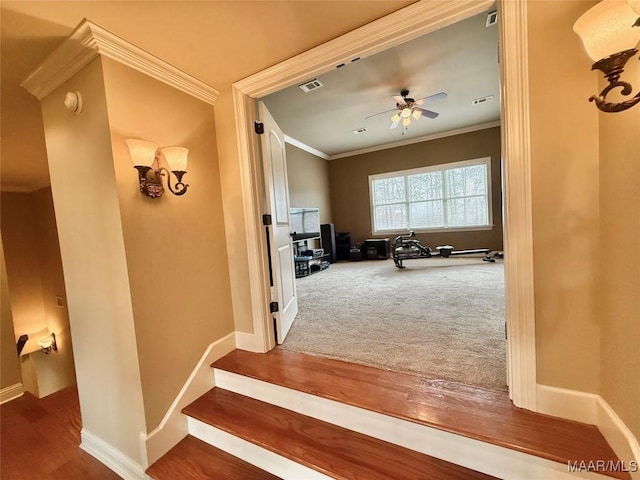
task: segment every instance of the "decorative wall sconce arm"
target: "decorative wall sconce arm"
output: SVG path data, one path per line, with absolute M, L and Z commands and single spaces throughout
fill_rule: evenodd
M 631 98 L 618 102 L 607 102 L 607 96 L 613 89 L 620 89 L 619 94 L 625 98 L 633 93 L 633 86 L 628 82 L 619 80 L 628 61 L 638 53 L 636 46 L 640 40 L 640 0 L 602 0 L 580 17 L 574 26 L 574 30 L 581 38 L 588 54 L 595 62 L 591 70 L 601 70 L 609 83 L 599 94 L 590 97 L 588 101 L 595 102 L 597 108 L 604 112 L 619 112 L 629 109 L 640 102 L 640 92 Z
M 189 186 L 181 181 L 186 173 L 188 154 L 188 149 L 180 147 L 168 147 L 158 150 L 158 146 L 144 140 L 126 139 L 131 159 L 138 174 L 140 192 L 152 198 L 163 196 L 164 192 L 162 177 L 166 177 L 168 190 L 173 194 L 179 196 L 185 194 Z M 167 162 L 169 169 L 160 166 L 160 152 Z M 177 181 L 172 187 L 171 174 L 175 176 Z

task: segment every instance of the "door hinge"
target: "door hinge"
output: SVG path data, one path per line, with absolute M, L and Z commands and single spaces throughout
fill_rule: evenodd
M 279 312 L 279 306 L 278 302 L 271 302 L 270 305 L 270 313 L 274 313 Z
M 260 135 L 264 133 L 264 124 L 256 121 L 255 123 L 254 121 L 254 129 L 255 133 Z
M 269 214 L 264 214 L 263 217 L 263 225 L 266 226 L 272 225 L 272 216 Z

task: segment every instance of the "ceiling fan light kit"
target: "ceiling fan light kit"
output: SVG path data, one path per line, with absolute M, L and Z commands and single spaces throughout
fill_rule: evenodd
M 423 115 L 429 118 L 434 119 L 439 116 L 439 113 L 425 109 L 421 107 L 424 103 L 446 98 L 448 94 L 441 92 L 418 100 L 408 97 L 410 90 L 403 89 L 398 96 L 393 96 L 396 102 L 396 108 L 366 117 L 368 119 L 378 115 L 392 111 L 394 114 L 390 117 L 391 123 L 389 129 L 395 129 L 401 122 L 404 128 L 403 133 L 411 123 L 411 117 L 415 120 L 420 119 Z

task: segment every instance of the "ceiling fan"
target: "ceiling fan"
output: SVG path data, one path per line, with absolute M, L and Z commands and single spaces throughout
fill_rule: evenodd
M 401 122 L 404 127 L 410 125 L 412 116 L 417 121 L 422 115 L 433 119 L 439 116 L 439 113 L 422 108 L 422 104 L 446 98 L 448 94 L 441 92 L 416 100 L 409 97 L 409 90 L 404 89 L 400 92 L 400 96 L 396 95 L 392 97 L 396 102 L 396 108 L 388 110 L 366 117 L 368 119 L 378 115 L 391 112 L 396 112 L 390 117 L 391 123 L 389 129 L 395 129 Z

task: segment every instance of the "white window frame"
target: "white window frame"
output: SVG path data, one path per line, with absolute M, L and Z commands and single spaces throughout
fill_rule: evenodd
M 456 162 L 444 163 L 430 166 L 370 175 L 369 175 L 370 213 L 372 234 L 379 235 L 400 233 L 404 233 L 410 230 L 417 232 L 427 232 L 432 233 L 443 232 L 474 231 L 489 230 L 493 229 L 492 187 L 491 182 L 491 157 L 483 157 Z M 373 187 L 373 181 L 388 178 L 404 176 L 406 181 L 407 177 L 412 175 L 437 171 L 441 171 L 472 166 L 475 165 L 486 165 L 487 205 L 488 210 L 487 225 L 455 227 L 417 228 L 378 230 L 375 221 L 375 211 Z M 446 183 L 442 188 L 446 190 Z M 444 198 L 448 197 L 443 192 Z M 405 200 L 405 204 L 410 202 Z

